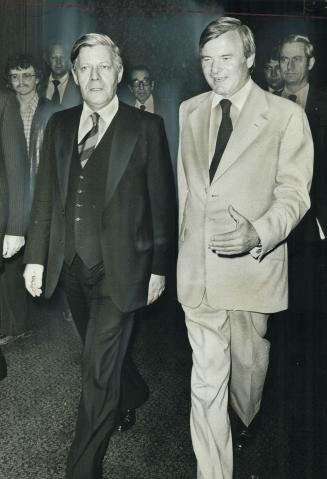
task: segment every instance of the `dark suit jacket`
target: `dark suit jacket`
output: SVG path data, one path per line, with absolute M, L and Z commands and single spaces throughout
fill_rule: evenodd
M 310 193 L 311 207 L 298 226 L 291 234 L 289 238 L 289 244 L 290 254 L 297 254 L 306 245 L 319 241 L 319 232 L 316 220 L 317 217 L 320 224 L 326 237 L 327 237 L 327 141 L 327 94 L 322 91 L 318 90 L 310 85 L 308 95 L 305 111 L 307 115 L 313 139 L 314 147 L 314 173 Z
M 69 77 L 60 106 L 64 109 L 70 108 L 78 105 L 82 103 L 82 99 L 79 87 L 77 86 L 71 73 L 69 73 Z M 46 93 L 48 85 L 49 77 L 47 77 L 45 82 L 39 87 L 39 95 L 46 98 Z
M 175 196 L 168 147 L 162 120 L 158 116 L 142 112 L 120 102 L 110 154 L 102 148 L 100 153 L 108 156 L 108 170 L 102 216 L 101 246 L 104 264 L 110 286 L 110 293 L 113 300 L 122 311 L 132 311 L 146 304 L 148 284 L 151 273 L 162 275 L 166 273 L 167 254 L 172 240 L 175 208 L 174 202 Z M 64 262 L 65 228 L 65 207 L 73 146 L 76 141 L 82 106 L 54 114 L 48 123 L 43 146 L 43 151 L 37 181 L 25 254 L 25 263 L 45 264 L 47 268 L 45 296 L 49 297 L 55 289 Z M 104 143 L 108 130 L 97 147 Z
M 27 166 L 25 146 L 25 139 L 21 120 L 17 103 L 13 94 L 0 90 L 0 252 L 2 253 L 2 246 L 3 238 L 5 234 L 20 236 L 25 234 L 26 229 L 25 212 L 27 189 Z M 2 256 L 0 253 L 0 264 Z

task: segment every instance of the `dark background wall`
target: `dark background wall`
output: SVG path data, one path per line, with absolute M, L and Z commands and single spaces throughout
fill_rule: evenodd
M 327 73 L 325 51 L 327 36 L 327 1 L 306 2 L 301 0 L 285 1 L 243 1 L 183 0 L 179 1 L 165 0 L 107 0 L 103 1 L 73 0 L 0 0 L 0 71 L 3 71 L 8 55 L 21 51 L 29 51 L 41 59 L 45 46 L 54 41 L 62 41 L 69 47 L 79 35 L 93 30 L 109 34 L 121 48 L 126 69 L 132 64 L 145 63 L 150 66 L 158 89 L 163 89 L 165 93 L 178 101 L 204 90 L 206 86 L 203 80 L 199 66 L 197 44 L 200 33 L 209 21 L 223 13 L 238 16 L 254 30 L 258 52 L 254 76 L 260 80 L 262 70 L 261 55 L 268 47 L 290 32 L 307 34 L 316 46 L 316 64 L 312 76 L 312 81 L 324 89 L 327 85 Z

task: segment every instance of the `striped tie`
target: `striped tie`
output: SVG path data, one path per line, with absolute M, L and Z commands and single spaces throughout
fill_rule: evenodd
M 88 160 L 96 146 L 97 142 L 98 134 L 99 119 L 100 115 L 96 112 L 93 112 L 90 116 L 92 120 L 93 125 L 90 131 L 83 138 L 78 145 L 78 149 L 80 156 L 80 160 L 82 168 L 85 166 Z

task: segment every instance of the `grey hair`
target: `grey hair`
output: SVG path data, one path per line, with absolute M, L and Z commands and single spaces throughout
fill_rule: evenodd
M 80 37 L 73 45 L 70 58 L 74 68 L 79 54 L 80 50 L 85 47 L 92 47 L 100 45 L 109 47 L 111 51 L 113 56 L 113 60 L 117 71 L 121 71 L 123 64 L 119 48 L 110 38 L 110 37 L 104 34 L 94 33 L 90 33 Z
M 311 58 L 314 57 L 314 47 L 307 36 L 295 34 L 291 34 L 286 37 L 283 40 L 280 45 L 279 52 L 280 53 L 281 49 L 285 43 L 302 43 L 304 46 L 305 54 L 307 58 Z

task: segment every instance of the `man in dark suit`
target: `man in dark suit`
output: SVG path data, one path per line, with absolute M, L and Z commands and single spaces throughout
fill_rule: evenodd
M 63 109 L 72 107 L 80 104 L 82 100 L 78 86 L 77 86 L 69 69 L 69 60 L 68 55 L 63 45 L 59 44 L 53 44 L 48 49 L 45 56 L 46 62 L 50 70 L 50 74 L 45 83 L 41 85 L 40 92 L 40 96 L 43 96 L 50 100 L 56 105 L 60 105 Z
M 314 49 L 312 44 L 307 37 L 300 35 L 290 35 L 282 41 L 280 48 L 280 66 L 284 87 L 281 96 L 299 104 L 306 111 L 314 143 L 314 174 L 310 193 L 311 203 L 311 208 L 289 238 L 290 301 L 289 306 L 291 334 L 295 340 L 294 351 L 296 364 L 300 365 L 307 359 L 305 355 L 306 350 L 312 351 L 313 333 L 319 329 L 312 316 L 316 312 L 327 311 L 325 295 L 322 284 L 324 280 L 322 274 L 326 268 L 327 205 L 327 164 L 326 160 L 327 146 L 327 94 L 315 88 L 309 81 L 309 75 L 315 64 Z
M 73 46 L 71 57 L 75 81 L 80 87 L 84 102 L 81 106 L 55 114 L 48 123 L 39 171 L 25 256 L 27 266 L 24 274 L 27 288 L 33 296 L 39 296 L 43 288 L 47 297 L 51 296 L 60 278 L 66 293 L 76 325 L 84 341 L 82 390 L 74 441 L 68 458 L 67 479 L 102 479 L 102 462 L 115 422 L 119 403 L 121 370 L 136 310 L 156 300 L 165 289 L 166 259 L 171 240 L 174 208 L 174 189 L 168 148 L 162 120 L 118 102 L 116 90 L 122 76 L 123 70 L 119 49 L 105 34 L 89 34 L 80 38 Z M 44 288 L 42 278 L 44 267 L 46 272 Z
M 39 96 L 37 89 L 41 79 L 41 72 L 37 62 L 30 54 L 18 54 L 9 58 L 5 70 L 8 87 L 15 92 L 20 112 L 21 121 L 23 125 L 25 138 L 23 140 L 25 151 L 27 173 L 26 184 L 28 194 L 24 210 L 26 225 L 28 221 L 39 159 L 40 150 L 46 124 L 52 113 L 59 109 L 52 102 Z M 6 344 L 26 335 L 30 328 L 29 314 L 30 305 L 22 274 L 24 269 L 23 258 L 23 248 L 15 255 L 4 263 L 4 270 L 0 280 L 1 332 L 0 344 Z
M 24 211 L 26 196 L 26 173 L 25 166 L 24 137 L 23 130 L 19 116 L 19 111 L 14 96 L 1 90 L 0 93 L 0 249 L 3 253 L 0 257 L 0 272 L 2 268 L 3 257 L 8 258 L 16 254 L 25 243 L 24 237 L 26 226 L 25 221 Z M 4 357 L 0 352 L 0 377 L 3 378 L 6 374 L 6 365 Z
M 131 105 L 142 110 L 160 115 L 164 119 L 165 129 L 167 134 L 170 150 L 174 172 L 176 171 L 176 165 L 178 145 L 178 110 L 177 106 L 180 102 L 180 94 L 179 87 L 175 83 L 165 81 L 161 81 L 160 85 L 155 81 L 149 68 L 145 65 L 136 65 L 131 68 L 128 75 L 128 85 L 129 95 L 121 94 L 121 99 Z

